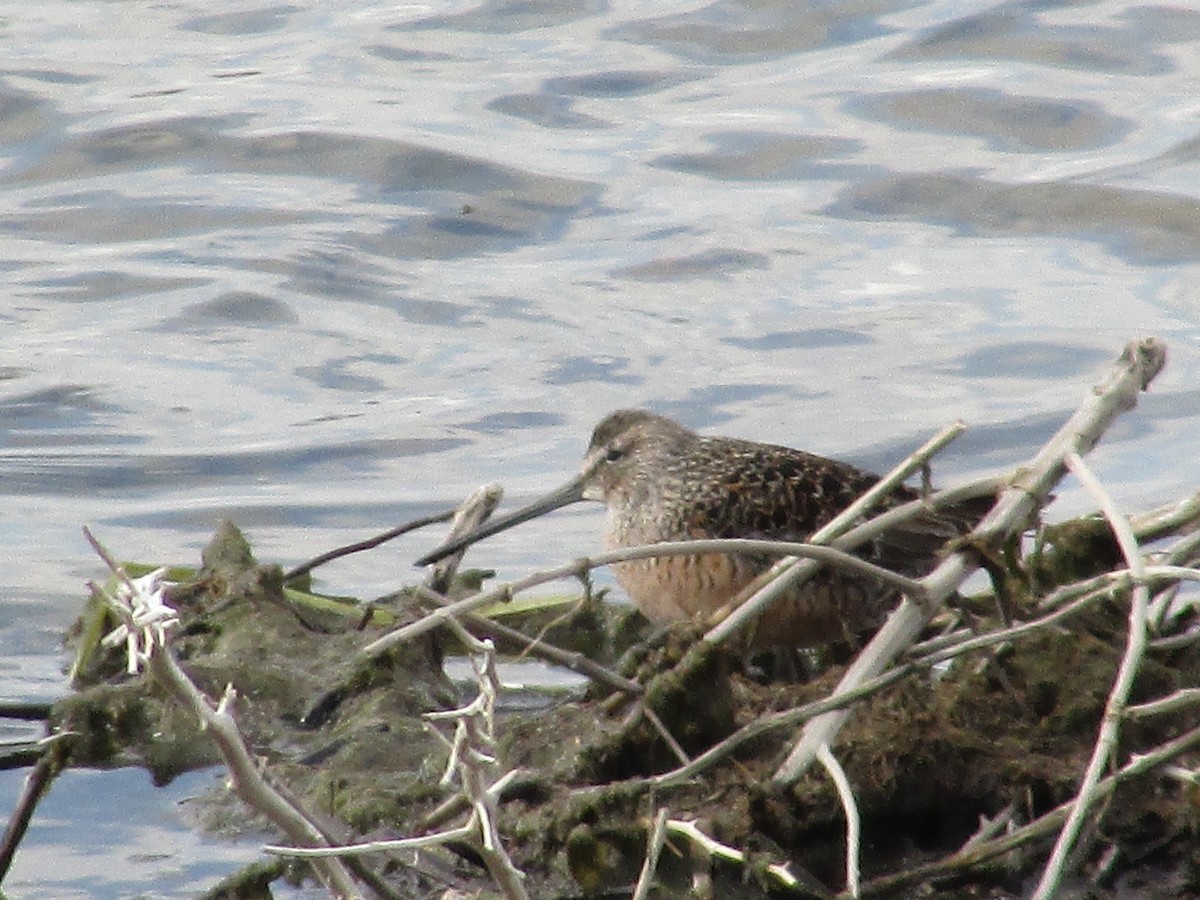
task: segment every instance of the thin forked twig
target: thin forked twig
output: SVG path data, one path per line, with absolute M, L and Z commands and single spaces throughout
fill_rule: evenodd
M 687 839 L 702 852 L 708 856 L 722 858 L 738 864 L 745 864 L 747 855 L 742 851 L 721 843 L 703 832 L 694 821 L 667 819 L 666 830 L 670 833 L 678 835 Z M 786 889 L 796 890 L 801 882 L 791 873 L 786 864 L 771 864 L 764 867 L 764 872 Z
M 1141 552 L 1127 518 L 1120 513 L 1111 497 L 1077 452 L 1072 451 L 1063 457 L 1067 466 L 1099 504 L 1135 579 L 1131 600 L 1126 648 L 1106 703 L 1095 747 L 1074 802 L 1031 900 L 1047 900 L 1055 894 L 1064 871 L 1068 855 L 1074 846 L 1084 822 L 1097 796 L 1097 785 L 1116 747 L 1122 714 L 1146 649 L 1149 593 L 1143 579 L 1145 566 Z
M 416 637 L 442 624 L 448 619 L 493 603 L 506 602 L 520 592 L 561 578 L 578 577 L 581 573 L 617 562 L 656 557 L 718 553 L 751 553 L 809 557 L 833 564 L 842 565 L 886 582 L 903 591 L 915 591 L 919 596 L 921 589 L 919 582 L 870 563 L 838 548 L 812 544 L 744 539 L 709 539 L 690 541 L 666 542 L 611 551 L 591 557 L 580 558 L 569 564 L 542 571 L 446 605 L 423 618 L 393 631 L 364 647 L 362 652 L 367 655 L 376 655 L 399 643 Z
M 290 570 L 284 576 L 284 583 L 289 582 L 306 574 L 319 566 L 345 556 L 371 549 L 406 533 L 431 525 L 450 521 L 456 512 L 455 508 L 415 519 L 375 536 L 325 552 Z

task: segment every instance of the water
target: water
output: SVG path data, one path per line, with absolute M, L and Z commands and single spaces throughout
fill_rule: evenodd
M 43 900 L 87 900 L 98 897 L 192 897 L 259 856 L 253 843 L 206 837 L 193 827 L 188 811 L 189 799 L 208 790 L 216 775 L 211 772 L 192 773 L 177 780 L 168 789 L 154 788 L 147 773 L 132 768 L 110 772 L 70 770 L 61 776 L 39 807 L 5 884 L 6 897 Z M 8 772 L 0 774 L 5 795 L 16 794 L 18 779 Z M 257 834 L 257 841 L 265 843 L 269 835 Z
M 78 530 L 87 523 L 123 558 L 191 562 L 221 515 L 246 528 L 260 558 L 288 564 L 449 504 L 483 481 L 500 480 L 519 503 L 572 472 L 594 422 L 616 406 L 647 405 L 708 431 L 786 443 L 882 468 L 946 423 L 962 417 L 974 428 L 939 465 L 945 481 L 1017 462 L 1061 421 L 1128 339 L 1154 333 L 1169 342 L 1172 361 L 1138 411 L 1115 428 L 1094 462 L 1122 503 L 1149 506 L 1195 489 L 1190 450 L 1200 437 L 1198 105 L 1200 10 L 1122 3 L 849 2 L 312 4 L 141 2 L 78 4 L 53 0 L 0 11 L 0 265 L 6 291 L 0 305 L 0 532 L 7 555 L 0 583 L 0 687 L 9 698 L 48 699 L 63 690 L 58 641 L 97 568 Z M 509 575 L 595 549 L 599 514 L 583 509 L 494 538 L 475 557 Z M 332 590 L 371 596 L 414 577 L 409 563 L 438 537 L 424 533 L 321 571 Z M 91 827 L 80 812 L 81 834 L 28 838 L 28 861 L 63 841 L 86 842 L 94 860 L 123 853 L 120 833 Z M 106 897 L 148 889 L 133 877 L 103 882 Z M 1064 489 L 1061 515 L 1087 507 L 1085 497 Z

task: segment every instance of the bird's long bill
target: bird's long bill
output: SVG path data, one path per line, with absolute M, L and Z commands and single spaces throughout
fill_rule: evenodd
M 559 508 L 583 500 L 583 478 L 578 478 L 517 511 L 484 523 L 475 529 L 444 544 L 417 561 L 418 566 L 430 565 L 480 540 Z

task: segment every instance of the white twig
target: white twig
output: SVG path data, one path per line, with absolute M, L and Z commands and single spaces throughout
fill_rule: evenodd
M 1067 466 L 1093 496 L 1107 519 L 1136 582 L 1131 599 L 1126 647 L 1106 704 L 1094 749 L 1074 802 L 1031 900 L 1049 900 L 1056 892 L 1070 852 L 1074 846 L 1084 822 L 1097 798 L 1097 786 L 1115 750 L 1123 711 L 1146 648 L 1149 593 L 1144 581 L 1144 562 L 1128 519 L 1119 512 L 1110 496 L 1077 452 L 1070 452 L 1063 457 Z
M 1143 576 L 1145 565 L 1137 539 L 1133 532 L 1129 518 L 1118 509 L 1112 497 L 1088 466 L 1078 451 L 1072 451 L 1064 455 L 1064 463 L 1092 496 L 1099 506 L 1113 533 L 1119 547 L 1131 573 L 1140 581 Z
M 289 839 L 301 844 L 328 846 L 330 842 L 324 832 L 312 822 L 309 816 L 276 791 L 266 779 L 246 747 L 230 711 L 231 695 L 225 698 L 220 711 L 213 708 L 208 700 L 185 675 L 169 652 L 160 652 L 151 657 L 148 670 L 177 700 L 193 710 L 200 718 L 204 728 L 211 736 L 227 766 L 233 791 L 243 802 L 265 815 L 287 835 Z M 338 860 L 327 860 L 314 865 L 314 869 L 331 890 L 341 897 L 358 897 L 360 893 L 350 874 Z
M 1200 771 L 1182 766 L 1172 765 L 1163 767 L 1162 774 L 1167 777 L 1180 782 L 1189 787 L 1193 787 L 1200 783 Z
M 844 770 L 828 746 L 824 745 L 819 749 L 817 758 L 822 764 L 835 784 L 846 818 L 846 889 L 852 898 L 860 897 L 860 866 L 859 861 L 861 825 L 859 813 L 853 791 Z
M 377 655 L 398 644 L 421 635 L 463 614 L 494 603 L 507 602 L 518 593 L 561 578 L 577 577 L 583 572 L 615 563 L 648 558 L 715 553 L 749 553 L 810 558 L 845 567 L 891 584 L 901 590 L 920 595 L 924 589 L 920 582 L 873 564 L 841 549 L 816 544 L 748 539 L 706 539 L 659 543 L 617 550 L 578 559 L 565 565 L 542 571 L 437 608 L 426 616 L 381 637 L 364 647 L 361 652 L 368 656 Z
M 396 838 L 319 848 L 292 847 L 280 845 L 266 845 L 263 850 L 275 855 L 307 858 L 311 857 L 364 855 L 375 852 L 418 849 L 477 838 L 479 833 L 478 823 L 472 810 L 466 823 L 455 828 L 409 838 Z M 511 783 L 526 773 L 520 770 L 512 770 L 488 787 L 488 794 L 497 800 Z M 460 794 L 427 816 L 426 821 L 435 816 L 442 818 L 448 814 L 468 809 L 469 805 Z
M 981 845 L 1012 825 L 1016 811 L 1016 803 L 1010 803 L 994 816 L 988 817 L 980 814 L 980 823 L 978 828 L 964 843 L 959 852 L 968 851 Z
M 122 623 L 102 638 L 101 645 L 110 648 L 125 644 L 127 660 L 127 674 L 135 674 L 147 664 L 153 653 L 165 647 L 167 632 L 179 624 L 177 612 L 165 602 L 165 591 L 172 585 L 163 578 L 167 570 L 164 566 L 138 578 L 120 580 L 112 594 L 103 594 L 106 604 L 117 616 Z
M 1167 637 L 1157 638 L 1149 642 L 1148 646 L 1150 650 L 1158 652 L 1178 650 L 1200 641 L 1200 626 L 1193 624 L 1181 631 Z
M 457 828 L 409 838 L 380 840 L 328 847 L 302 847 L 278 845 L 263 845 L 263 851 L 273 855 L 310 859 L 361 855 L 378 852 L 396 852 L 444 845 L 449 842 L 469 840 L 478 836 L 478 826 L 473 812 L 465 824 Z
M 84 528 L 85 537 L 121 582 L 116 596 L 107 599 L 126 622 L 106 638 L 112 646 L 126 641 L 130 667 L 142 666 L 183 707 L 192 711 L 209 734 L 225 762 L 233 791 L 245 803 L 266 816 L 292 840 L 302 844 L 329 845 L 328 838 L 306 813 L 275 790 L 264 777 L 247 748 L 232 715 L 232 706 L 237 693 L 228 685 L 222 700 L 215 707 L 181 669 L 165 643 L 165 634 L 176 620 L 174 610 L 166 605 L 160 570 L 138 579 L 131 579 L 88 529 Z M 339 860 L 321 860 L 313 864 L 313 870 L 335 896 L 345 898 L 360 897 L 361 893 L 349 871 Z
M 1200 688 L 1183 688 L 1165 697 L 1128 707 L 1124 711 L 1125 717 L 1130 719 L 1150 717 L 1176 711 L 1200 703 Z
M 1141 541 L 1152 541 L 1167 535 L 1185 532 L 1200 519 L 1200 494 L 1194 494 L 1188 497 L 1152 510 L 1132 515 L 1130 519 L 1135 533 Z
M 710 857 L 717 857 L 743 865 L 747 859 L 744 852 L 721 843 L 703 833 L 694 822 L 689 821 L 668 819 L 666 823 L 666 831 L 686 838 Z M 765 869 L 781 886 L 795 890 L 799 885 L 799 880 L 791 873 L 786 864 L 770 864 Z
M 499 484 L 487 484 L 470 493 L 456 509 L 452 518 L 449 533 L 452 537 L 464 534 L 480 525 L 489 518 L 503 496 L 503 490 Z M 466 547 L 438 562 L 431 570 L 426 580 L 425 584 L 438 594 L 444 593 L 451 581 L 466 551 Z
M 647 834 L 647 852 L 631 900 L 646 900 L 653 884 L 653 878 L 664 842 L 668 817 L 668 810 L 664 807 L 657 812 L 653 823 Z

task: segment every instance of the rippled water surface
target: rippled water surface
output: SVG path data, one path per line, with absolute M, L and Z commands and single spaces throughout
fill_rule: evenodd
M 426 4 L 70 3 L 54 0 L 5 8 L 0 19 L 0 487 L 5 564 L 0 575 L 0 689 L 11 699 L 49 699 L 63 692 L 58 643 L 96 566 L 78 531 L 86 522 L 123 557 L 190 562 L 221 515 L 244 526 L 261 558 L 287 564 L 444 506 L 483 481 L 500 480 L 516 502 L 562 480 L 575 466 L 593 423 L 613 407 L 645 404 L 703 430 L 776 441 L 883 468 L 943 424 L 961 416 L 973 429 L 939 464 L 944 481 L 1017 462 L 1065 416 L 1128 339 L 1152 332 L 1170 343 L 1171 363 L 1141 407 L 1114 429 L 1095 463 L 1121 501 L 1144 506 L 1193 490 L 1200 428 L 1200 9 L 1139 3 L 835 2 L 511 2 Z M 142 890 L 158 869 L 118 852 L 125 835 L 88 826 L 98 853 L 49 866 L 44 848 L 71 839 L 59 828 L 31 832 L 13 882 L 68 890 L 108 847 L 132 874 L 105 878 L 108 896 Z M 600 514 L 586 509 L 497 537 L 475 553 L 507 574 L 595 549 Z M 328 569 L 327 586 L 367 597 L 413 577 L 411 561 L 437 537 L 426 533 Z M 1067 488 L 1064 509 L 1087 505 Z

